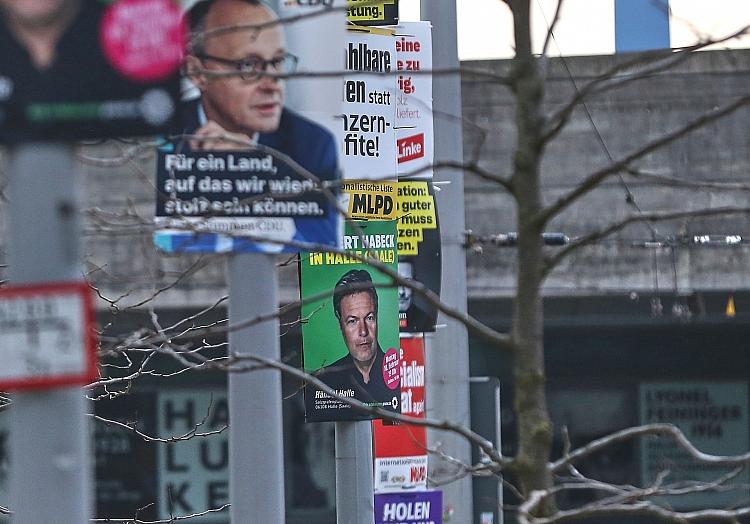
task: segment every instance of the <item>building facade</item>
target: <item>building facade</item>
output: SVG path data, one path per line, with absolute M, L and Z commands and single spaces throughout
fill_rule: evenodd
M 750 264 L 750 214 L 688 217 L 664 222 L 637 221 L 615 234 L 569 255 L 551 274 L 545 284 L 547 366 L 551 415 L 557 428 L 567 426 L 574 446 L 630 425 L 658 421 L 676 422 L 709 452 L 734 453 L 748 450 L 750 354 L 745 346 L 750 322 L 750 288 L 747 277 Z M 156 329 L 148 308 L 158 313 L 162 327 L 190 317 L 193 325 L 212 325 L 227 317 L 225 256 L 168 256 L 155 252 L 152 241 L 154 151 L 126 141 L 84 146 L 80 152 L 84 172 L 85 232 L 85 274 L 96 285 L 104 349 L 115 349 L 122 337 L 141 329 Z M 574 188 L 584 177 L 696 118 L 746 95 L 750 72 L 750 50 L 700 52 L 671 67 L 650 72 L 637 81 L 624 82 L 644 66 L 617 74 L 622 86 L 588 98 L 573 113 L 568 125 L 546 151 L 542 167 L 545 203 Z M 613 177 L 551 223 L 548 230 L 576 238 L 635 214 L 715 207 L 747 207 L 747 174 L 750 170 L 750 109 L 744 107 L 701 128 L 637 161 L 635 172 Z M 146 443 L 136 435 L 97 422 L 94 429 L 97 464 L 97 500 L 100 516 L 131 517 L 139 507 L 141 518 L 161 518 L 227 502 L 227 433 L 171 445 Z M 160 377 L 146 376 L 94 394 L 116 397 L 95 402 L 98 415 L 123 421 L 137 420 L 144 431 L 163 436 L 188 431 L 197 424 L 216 432 L 227 423 L 225 377 L 219 373 L 173 374 L 177 369 L 167 356 L 159 359 Z M 329 424 L 303 424 L 299 381 L 283 379 L 288 523 L 333 523 L 334 508 L 333 427 Z M 463 62 L 464 161 L 501 175 L 510 172 L 515 137 L 513 100 L 510 91 L 494 78 L 508 74 L 508 61 Z M 514 248 L 484 245 L 482 251 L 467 250 L 469 312 L 495 329 L 509 328 L 516 264 Z M 467 227 L 480 237 L 516 231 L 512 200 L 491 183 L 466 173 L 464 201 Z M 582 465 L 586 473 L 602 480 L 626 484 L 650 482 L 661 466 L 659 448 L 653 443 L 632 443 L 612 450 Z M 551 112 L 563 105 L 587 83 L 633 54 L 547 59 L 546 108 Z M 471 339 L 471 374 L 501 378 L 504 451 L 513 450 L 512 376 L 507 355 Z M 282 319 L 282 352 L 290 362 L 300 363 L 301 340 L 294 310 Z M 282 304 L 299 299 L 294 257 L 279 258 Z M 732 503 L 735 499 L 693 498 L 682 507 Z M 676 457 L 670 467 L 691 471 L 704 480 L 711 476 Z M 225 338 L 218 333 L 205 339 L 220 356 Z M 204 522 L 225 522 L 228 516 L 207 516 Z M 0 489 L 3 481 L 6 462 L 0 460 Z M 122 357 L 110 356 L 108 363 L 123 365 Z M 556 449 L 562 449 L 562 433 L 556 432 Z M 570 498 L 564 505 L 586 501 Z

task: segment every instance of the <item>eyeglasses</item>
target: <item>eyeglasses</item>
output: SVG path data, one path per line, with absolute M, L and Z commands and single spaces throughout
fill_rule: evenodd
M 298 61 L 298 57 L 287 52 L 286 54 L 267 60 L 257 56 L 252 56 L 238 60 L 233 60 L 214 56 L 206 54 L 196 54 L 195 56 L 202 60 L 210 60 L 227 65 L 231 66 L 240 73 L 239 76 L 244 80 L 257 80 L 266 75 L 267 67 L 271 66 L 272 73 L 282 75 L 293 73 L 296 69 Z

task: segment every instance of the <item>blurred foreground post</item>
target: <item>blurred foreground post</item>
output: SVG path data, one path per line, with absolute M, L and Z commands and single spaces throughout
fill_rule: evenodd
M 252 522 L 259 518 L 264 522 L 285 523 L 281 375 L 275 368 L 256 371 L 228 374 L 228 393 L 230 416 L 229 446 L 231 523 Z M 229 326 L 234 326 L 276 311 L 278 307 L 278 283 L 274 254 L 233 254 L 229 261 Z M 254 355 L 280 362 L 279 320 L 275 318 L 242 329 L 232 330 L 229 334 L 229 352 L 234 355 Z M 253 365 L 249 360 L 244 365 Z
M 91 519 L 93 493 L 89 426 L 86 413 L 90 408 L 81 387 L 61 387 L 54 389 L 13 394 L 10 420 L 10 508 L 13 513 L 12 521 L 19 524 L 34 523 L 79 524 Z M 13 147 L 10 152 L 8 200 L 9 220 L 7 249 L 9 266 L 8 274 L 12 285 L 36 283 L 80 281 L 83 276 L 79 264 L 79 216 L 77 198 L 77 176 L 72 144 L 32 143 Z

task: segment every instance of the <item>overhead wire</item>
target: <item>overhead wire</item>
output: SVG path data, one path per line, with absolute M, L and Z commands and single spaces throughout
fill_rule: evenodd
M 536 0 L 547 27 L 548 33 L 558 51 L 559 57 L 569 79 L 577 95 L 580 95 L 580 90 L 573 74 L 563 54 L 540 0 Z M 587 119 L 593 130 L 597 139 L 610 163 L 615 163 L 614 158 L 599 129 L 587 104 L 585 99 L 581 97 L 580 104 L 583 109 Z M 652 303 L 652 313 L 656 313 L 661 314 L 661 306 L 659 298 L 660 293 L 658 271 L 658 256 L 656 250 L 651 252 L 654 277 L 654 282 L 657 304 Z M 643 216 L 644 212 L 636 200 L 635 196 L 621 174 L 617 174 L 620 184 L 625 191 L 625 197 L 626 203 L 632 207 L 639 216 Z M 641 223 L 644 223 L 651 233 L 651 240 L 655 243 L 659 242 L 658 237 L 659 233 L 655 226 L 649 221 L 644 219 Z M 677 285 L 676 277 L 673 285 Z M 558 0 L 559 3 L 565 0 Z

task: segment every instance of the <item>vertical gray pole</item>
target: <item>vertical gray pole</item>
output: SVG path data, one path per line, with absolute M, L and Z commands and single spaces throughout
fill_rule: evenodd
M 369 524 L 374 522 L 373 462 L 372 441 L 372 422 L 368 420 L 353 422 L 335 422 L 336 492 L 337 524 Z
M 440 70 L 455 69 L 456 74 L 435 76 L 433 80 L 433 101 L 435 140 L 435 162 L 463 160 L 459 63 L 457 54 L 456 1 L 438 2 L 434 0 L 421 0 L 421 19 L 433 22 L 433 67 Z M 428 418 L 447 419 L 468 427 L 470 422 L 468 341 L 466 330 L 462 324 L 441 315 L 438 324 L 447 326 L 426 338 L 426 409 Z M 459 170 L 441 170 L 434 174 L 435 181 L 449 181 L 436 196 L 442 243 L 442 269 L 441 299 L 450 306 L 465 311 L 467 307 L 465 254 L 461 242 L 465 228 L 463 173 Z M 471 477 L 465 478 L 442 487 L 445 508 L 450 516 L 448 522 L 467 524 L 473 522 Z M 461 436 L 428 430 L 428 443 L 431 447 L 439 443 L 441 451 L 453 458 L 468 464 L 471 458 L 470 445 Z M 455 465 L 432 454 L 429 458 L 429 476 L 436 479 L 449 477 L 456 471 Z
M 51 390 L 14 395 L 10 419 L 10 508 L 13 512 L 12 521 L 19 524 L 51 522 L 62 524 L 79 524 L 89 521 L 92 511 L 92 476 L 88 422 L 86 412 L 89 407 L 82 390 L 77 387 L 64 387 Z M 12 284 L 82 280 L 82 273 L 79 264 L 79 217 L 76 190 L 76 170 L 72 146 L 59 144 L 29 144 L 11 149 L 8 193 L 9 227 L 7 246 L 9 266 L 9 278 Z
M 285 520 L 281 377 L 278 371 L 269 369 L 228 375 L 228 390 L 230 417 L 229 443 L 231 522 L 236 524 L 259 521 L 284 524 Z M 236 254 L 229 258 L 229 321 L 232 326 L 278 309 L 278 282 L 274 256 L 266 254 Z M 279 323 L 274 319 L 229 333 L 229 350 L 234 354 L 251 354 L 275 360 L 280 360 Z
M 370 524 L 374 522 L 372 464 L 372 429 L 370 421 L 335 422 L 336 476 L 336 507 L 338 524 Z M 307 56 L 302 59 L 303 66 L 309 71 L 328 71 L 340 69 L 343 65 L 346 21 L 343 8 L 346 4 L 343 0 L 334 0 L 329 14 L 297 21 L 285 27 L 290 50 L 307 49 Z M 317 114 L 329 117 L 341 113 L 343 82 L 342 77 L 324 77 L 296 79 L 287 83 L 287 99 L 293 108 L 312 118 Z M 347 178 L 356 178 L 356 173 L 347 173 Z M 315 9 L 307 9 L 306 13 L 311 14 Z M 296 9 L 290 14 L 300 14 Z M 314 50 L 314 55 L 309 54 L 309 50 Z M 326 10 L 320 3 L 320 10 Z M 290 3 L 277 1 L 277 4 Z M 316 2 L 307 2 L 312 6 Z

